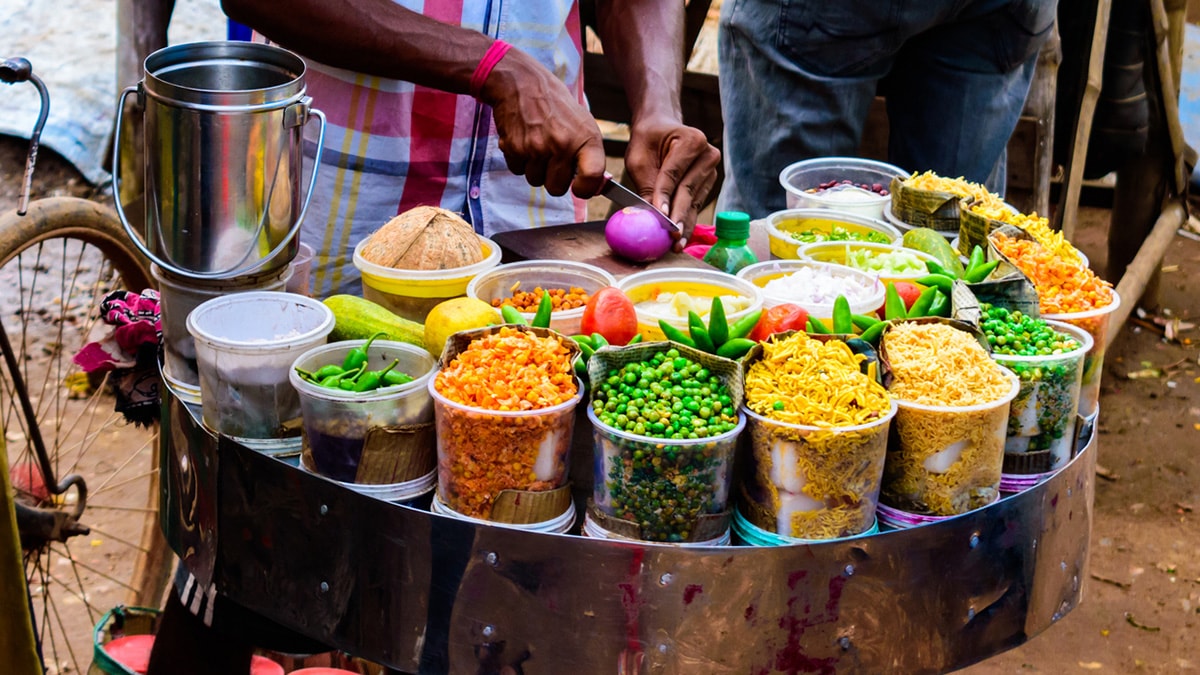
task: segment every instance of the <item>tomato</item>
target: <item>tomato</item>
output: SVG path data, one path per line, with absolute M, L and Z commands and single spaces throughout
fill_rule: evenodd
M 803 308 L 795 304 L 785 303 L 771 308 L 764 311 L 758 323 L 750 334 L 749 339 L 756 341 L 764 341 L 771 334 L 793 330 L 804 331 L 808 320 L 808 312 Z
M 637 318 L 633 303 L 622 291 L 614 287 L 605 287 L 592 295 L 586 305 L 581 321 L 581 333 L 586 335 L 599 332 L 611 345 L 626 345 L 637 333 Z

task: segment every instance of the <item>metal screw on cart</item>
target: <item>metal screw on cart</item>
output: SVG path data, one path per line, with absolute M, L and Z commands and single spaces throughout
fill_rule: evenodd
M 328 505 L 322 504 L 319 508 L 319 515 L 323 516 L 327 515 L 329 511 Z
M 842 650 L 847 651 L 850 649 L 851 643 L 849 636 L 842 636 L 838 638 L 838 644 Z
M 976 548 L 980 542 L 980 536 L 978 532 L 975 532 L 971 534 L 969 542 L 969 547 L 972 549 Z
M 488 552 L 485 556 L 485 560 L 490 566 L 494 567 L 498 566 L 499 561 L 499 557 L 497 553 L 493 552 Z
M 967 619 L 968 621 L 972 620 L 976 615 L 976 611 L 974 607 L 968 607 Z
M 321 593 L 326 593 L 328 592 L 330 587 L 328 583 L 323 581 L 322 583 L 321 581 L 319 588 Z
M 855 573 L 855 568 L 853 564 L 847 564 L 844 569 L 845 576 L 851 576 Z
M 491 625 L 485 625 L 482 629 L 482 635 L 486 638 L 490 638 L 494 636 L 495 632 L 495 628 Z
M 659 581 L 661 586 L 667 586 L 671 584 L 674 578 L 672 574 L 668 572 L 661 575 Z

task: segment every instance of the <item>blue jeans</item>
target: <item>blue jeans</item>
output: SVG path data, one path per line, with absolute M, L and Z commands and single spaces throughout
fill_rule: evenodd
M 1003 195 L 1005 174 L 1005 147 L 1023 108 L 1040 48 L 1052 30 L 1057 0 L 727 0 L 722 9 L 719 38 L 721 100 L 725 126 L 724 145 L 725 178 L 717 208 L 744 211 L 757 218 L 786 207 L 785 192 L 778 181 L 781 170 L 794 162 L 812 157 L 857 155 L 870 104 L 877 93 L 886 96 L 889 125 L 888 160 L 907 171 L 933 170 L 942 175 L 982 182 Z

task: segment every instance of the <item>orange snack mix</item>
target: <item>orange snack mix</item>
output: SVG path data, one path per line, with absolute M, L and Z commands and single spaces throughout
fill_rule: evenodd
M 504 490 L 542 492 L 566 485 L 574 406 L 545 410 L 571 401 L 579 396 L 568 351 L 559 338 L 538 336 L 532 333 L 506 326 L 493 333 L 475 340 L 435 376 L 435 389 L 440 395 L 463 407 L 438 407 L 435 419 L 438 448 L 439 495 L 447 505 L 460 513 L 477 518 L 490 518 L 496 497 Z
M 504 326 L 498 331 L 475 340 L 436 375 L 435 385 L 438 392 L 449 400 L 462 405 L 496 411 L 523 411 L 550 407 L 569 401 L 577 392 L 569 351 L 558 338 L 541 336 Z
M 1044 314 L 1059 314 L 1083 312 L 1107 306 L 1113 301 L 1111 284 L 1095 275 L 1090 269 L 1079 262 L 1071 262 L 1062 258 L 1035 241 L 1008 237 L 1001 234 L 994 234 L 991 239 L 997 250 L 1005 256 L 1032 281 L 1038 293 L 1040 311 Z
M 542 295 L 550 293 L 552 311 L 556 312 L 579 308 L 585 306 L 589 298 L 589 294 L 583 289 L 575 286 L 569 289 L 555 288 L 544 289 L 536 286 L 532 291 L 520 291 L 519 282 L 511 288 L 512 296 L 508 298 L 498 299 L 492 299 L 491 304 L 498 308 L 505 305 L 509 305 L 523 312 L 535 312 L 538 308 Z

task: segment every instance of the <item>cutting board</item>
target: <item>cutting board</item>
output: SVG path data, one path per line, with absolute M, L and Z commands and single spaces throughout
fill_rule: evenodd
M 629 262 L 614 256 L 604 237 L 604 221 L 590 222 L 507 232 L 496 234 L 491 237 L 502 249 L 502 263 L 514 262 L 523 260 L 546 259 L 567 260 L 591 264 L 606 270 L 618 278 L 644 270 L 668 267 L 685 267 L 701 269 L 713 268 L 687 254 L 670 252 L 658 261 L 642 264 Z

